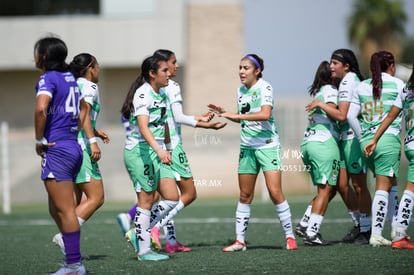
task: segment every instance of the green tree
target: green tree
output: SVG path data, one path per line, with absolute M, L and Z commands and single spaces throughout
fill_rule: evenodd
M 393 53 L 398 62 L 401 56 L 405 32 L 404 26 L 407 20 L 407 16 L 404 10 L 401 0 L 355 0 L 353 12 L 349 18 L 349 25 L 348 34 L 350 41 L 360 50 L 361 67 L 363 71 L 367 72 L 369 68 L 369 63 L 371 55 L 376 51 L 381 50 L 387 50 Z

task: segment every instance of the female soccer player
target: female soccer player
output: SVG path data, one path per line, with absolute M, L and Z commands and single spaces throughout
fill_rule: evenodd
M 213 104 L 207 106 L 220 116 L 241 124 L 241 138 L 238 173 L 240 196 L 236 211 L 236 242 L 222 249 L 225 252 L 246 251 L 245 237 L 250 216 L 250 210 L 254 195 L 255 184 L 259 170 L 263 170 L 267 188 L 286 237 L 286 249 L 291 250 L 297 249 L 297 244 L 293 233 L 290 208 L 282 192 L 281 179 L 281 149 L 276 125 L 272 113 L 274 103 L 272 86 L 261 77 L 264 67 L 263 60 L 255 54 L 248 54 L 241 59 L 239 67 L 239 74 L 242 85 L 238 89 L 238 113 L 226 112 L 223 107 Z
M 192 174 L 186 154 L 183 149 L 181 133 L 181 124 L 187 125 L 192 127 L 209 128 L 217 130 L 222 128 L 227 124 L 222 122 L 208 122 L 213 118 L 214 114 L 210 113 L 200 116 L 189 116 L 184 114 L 182 104 L 183 101 L 179 84 L 171 79 L 169 79 L 169 84 L 165 89 L 168 99 L 169 104 L 168 113 L 168 119 L 170 142 L 166 147 L 171 151 L 172 157 L 172 163 L 171 167 L 179 176 L 177 179 L 177 184 L 180 190 L 180 199 L 177 205 L 158 223 L 151 229 L 151 236 L 160 250 L 162 246 L 159 240 L 159 229 L 165 226 L 166 242 L 165 251 L 168 253 L 183 252 L 187 252 L 192 249 L 184 246 L 176 240 L 176 236 L 173 217 L 185 207 L 192 203 L 196 198 L 196 191 Z M 177 60 L 175 55 L 171 50 L 159 49 L 153 55 L 158 55 L 168 60 L 168 66 L 170 74 L 170 78 L 174 78 L 177 74 L 178 66 Z
M 325 214 L 327 209 L 331 194 L 332 194 L 337 183 L 340 164 L 340 155 L 338 146 L 339 134 L 339 130 L 335 120 L 328 115 L 325 111 L 318 107 L 311 110 L 309 108 L 309 123 L 304 135 L 301 147 L 304 164 L 310 168 L 310 173 L 313 183 L 317 188 L 317 195 L 313 200 L 306 230 L 303 235 L 303 240 L 306 245 L 318 246 L 319 245 L 328 245 L 330 242 L 323 240 L 319 232 Z M 309 89 L 309 94 L 316 100 L 325 103 L 333 108 L 337 108 L 338 91 L 332 84 L 331 71 L 329 62 L 323 60 L 320 64 L 316 72 L 314 80 Z
M 367 157 L 371 156 L 376 150 L 378 142 L 388 128 L 399 115 L 402 110 L 403 110 L 405 118 L 406 134 L 404 144 L 405 154 L 409 162 L 406 187 L 400 201 L 396 222 L 392 230 L 394 234 L 391 247 L 399 249 L 414 249 L 414 244 L 406 234 L 411 219 L 414 202 L 414 129 L 413 124 L 414 102 L 414 71 L 413 71 L 403 91 L 399 94 L 386 118 L 382 122 L 371 141 L 365 146 L 364 151 Z
M 403 88 L 404 84 L 400 79 L 393 77 L 395 70 L 395 62 L 392 53 L 385 51 L 380 51 L 375 53 L 371 56 L 370 69 L 373 77 L 360 83 L 354 92 L 350 108 L 348 112 L 348 121 L 361 143 L 361 151 L 373 138 L 381 123 L 388 115 L 394 101 Z M 391 241 L 384 238 L 382 234 L 386 217 L 388 212 L 389 198 L 389 194 L 393 186 L 397 185 L 397 179 L 399 170 L 400 156 L 400 135 L 401 113 L 391 124 L 379 140 L 377 149 L 371 156 L 366 159 L 367 166 L 373 171 L 376 181 L 376 186 L 371 209 L 372 214 L 371 233 L 369 244 L 376 246 L 391 245 Z M 360 122 L 359 116 L 363 116 L 362 117 Z
M 76 196 L 77 202 L 76 213 L 81 227 L 104 202 L 104 193 L 102 177 L 98 165 L 98 161 L 101 157 L 101 152 L 97 142 L 97 137 L 101 138 L 104 143 L 109 143 L 110 139 L 105 131 L 96 129 L 96 124 L 101 107 L 98 85 L 99 77 L 99 65 L 95 57 L 88 53 L 82 53 L 75 56 L 69 65 L 70 70 L 77 79 L 77 83 L 84 99 L 87 103 L 87 110 L 84 122 L 83 127 L 78 136 L 78 141 L 83 151 L 83 160 L 81 169 L 76 179 Z M 64 251 L 62 239 L 62 235 L 59 233 L 54 236 L 53 241 L 58 246 Z
M 36 103 L 34 115 L 35 125 L 36 151 L 38 155 L 42 157 L 42 169 L 41 176 L 48 194 L 49 211 L 62 234 L 65 252 L 65 261 L 64 266 L 53 274 L 86 274 L 85 266 L 81 263 L 80 242 L 80 226 L 77 219 L 73 197 L 74 191 L 74 181 L 82 163 L 82 150 L 77 140 L 78 130 L 82 124 L 86 113 L 85 104 L 81 97 L 75 78 L 69 70 L 65 60 L 67 56 L 67 47 L 61 39 L 53 37 L 46 37 L 37 41 L 34 47 L 34 57 L 37 68 L 41 70 L 42 74 L 36 86 Z
M 177 205 L 179 197 L 173 171 L 169 166 L 172 162 L 170 153 L 166 150 L 164 140 L 168 139 L 167 112 L 167 97 L 163 88 L 167 86 L 170 75 L 166 60 L 158 56 L 150 56 L 144 60 L 141 66 L 141 73 L 131 86 L 123 104 L 121 111 L 123 117 L 129 120 L 129 126 L 127 130 L 124 157 L 126 167 L 134 186 L 138 202 L 135 219 L 135 235 L 138 242 L 138 261 L 151 261 L 166 260 L 170 257 L 152 251 L 150 247 L 150 231 L 151 213 L 156 189 L 163 197 L 163 209 L 158 208 L 157 214 L 160 218 Z

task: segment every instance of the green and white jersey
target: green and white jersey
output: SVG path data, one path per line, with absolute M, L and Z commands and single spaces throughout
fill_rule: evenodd
M 77 84 L 85 101 L 91 106 L 90 115 L 91 122 L 93 130 L 95 129 L 98 116 L 101 108 L 100 101 L 99 90 L 97 84 L 86 79 L 86 78 L 81 77 L 77 79 Z M 83 129 L 78 133 L 78 142 L 81 146 L 82 150 L 86 149 L 89 142 Z
M 372 139 L 381 123 L 388 114 L 397 97 L 404 87 L 403 81 L 383 72 L 381 76 L 383 81 L 380 99 L 376 100 L 373 99 L 372 84 L 371 85 L 372 79 L 365 80 L 360 83 L 353 94 L 352 103 L 357 106 L 362 117 L 361 124 L 361 142 Z M 402 114 L 400 113 L 398 117 L 394 120 L 385 132 L 387 134 L 399 135 L 400 131 Z
M 338 92 L 338 104 L 341 102 L 351 102 L 353 92 L 357 86 L 360 82 L 360 80 L 357 75 L 353 72 L 348 72 L 345 76 L 341 81 L 339 85 Z M 356 137 L 355 136 L 347 121 L 342 121 L 344 122 L 339 122 L 339 126 L 340 130 L 341 140 L 351 140 Z
M 279 136 L 273 115 L 266 121 L 256 121 L 242 120 L 240 121 L 241 129 L 241 148 L 248 148 L 259 149 L 275 147 L 279 145 Z M 273 97 L 273 90 L 271 85 L 267 82 L 260 78 L 250 89 L 247 89 L 245 85 L 240 86 L 237 92 L 238 98 L 238 113 L 245 114 L 256 113 L 261 111 L 261 107 L 267 105 L 273 108 L 274 104 Z
M 333 137 L 337 142 L 339 138 L 339 128 L 335 120 L 328 117 L 327 113 L 323 110 L 319 108 L 315 108 L 314 111 L 309 113 L 308 117 L 309 121 L 308 126 L 305 132 L 302 144 L 306 144 L 307 142 L 314 141 L 324 142 Z M 320 101 L 324 103 L 333 103 L 337 106 L 338 96 L 338 90 L 334 86 L 330 85 L 323 85 L 315 95 L 313 99 Z
M 413 118 L 414 110 L 414 92 L 412 87 L 406 86 L 396 99 L 394 105 L 400 109 L 403 109 L 405 120 L 405 130 L 406 128 L 405 144 L 409 149 L 414 150 L 414 116 Z
M 170 79 L 169 81 L 169 85 L 165 88 L 165 91 L 167 95 L 168 101 L 168 106 L 167 110 L 168 114 L 168 121 L 170 140 L 171 144 L 171 148 L 174 149 L 177 145 L 178 144 L 182 142 L 181 129 L 181 124 L 176 122 L 174 119 L 173 113 L 172 112 L 171 105 L 175 103 L 182 103 L 183 99 L 182 98 L 181 91 L 180 87 L 178 83 Z
M 162 146 L 164 145 L 165 129 L 165 124 L 167 120 L 167 97 L 163 88 L 160 89 L 159 93 L 154 92 L 154 91 L 149 83 L 146 82 L 136 90 L 133 99 L 133 110 L 129 119 L 129 129 L 126 134 L 126 141 L 125 148 L 129 150 L 133 148 L 139 143 L 147 143 L 139 130 L 138 125 L 137 116 L 149 116 L 149 121 L 148 126 L 156 141 Z

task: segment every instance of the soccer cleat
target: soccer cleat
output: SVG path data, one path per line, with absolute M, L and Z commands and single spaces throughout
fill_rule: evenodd
M 139 247 L 138 240 L 136 236 L 135 230 L 134 229 L 130 229 L 125 235 L 125 238 L 130 245 L 131 245 L 135 252 L 136 254 L 139 251 Z
M 297 236 L 302 237 L 304 237 L 306 234 L 307 227 L 303 226 L 299 223 L 298 223 L 295 228 L 295 232 Z
M 154 226 L 155 227 L 151 228 L 151 248 L 160 251 L 162 248 L 162 246 L 159 239 L 160 233 L 160 229 Z
M 62 235 L 61 233 L 57 233 L 53 238 L 52 241 L 54 244 L 55 245 L 59 247 L 63 255 L 65 255 L 65 248 Z
M 331 244 L 331 243 L 321 238 L 323 237 L 319 234 L 314 235 L 316 236 L 308 236 L 306 233 L 304 237 L 303 236 L 303 241 L 305 245 L 314 246 L 326 246 Z
M 192 249 L 183 245 L 177 241 L 176 244 L 173 245 L 168 242 L 166 244 L 165 248 L 165 252 L 169 253 L 182 252 L 190 252 Z
M 294 250 L 298 249 L 298 247 L 295 239 L 291 237 L 288 237 L 286 240 L 286 249 L 289 250 Z
M 392 242 L 392 248 L 399 249 L 414 249 L 414 243 L 410 240 L 408 236 L 405 236 L 405 237 L 399 240 L 395 241 Z
M 119 213 L 116 218 L 119 225 L 120 225 L 122 232 L 124 235 L 130 230 L 131 218 L 129 214 L 127 213 Z
M 155 252 L 151 250 L 148 251 L 148 252 L 142 255 L 138 255 L 137 257 L 139 261 L 155 261 L 168 260 L 170 256 L 161 254 Z
M 360 232 L 360 228 L 359 226 L 355 226 L 343 237 L 342 241 L 344 242 L 351 243 L 355 241 L 355 240 L 358 236 Z
M 233 252 L 242 251 L 246 251 L 246 244 L 241 242 L 237 240 L 233 243 L 233 244 L 222 249 L 223 252 Z
M 373 246 L 373 247 L 386 246 L 391 246 L 392 242 L 377 234 L 371 234 L 370 241 L 369 239 L 369 244 Z
M 62 264 L 62 266 L 60 269 L 53 273 L 48 273 L 48 275 L 86 275 L 87 273 L 85 268 L 83 264 L 81 263 L 77 263 L 79 264 L 69 264 L 71 265 L 66 264 Z
M 355 239 L 353 243 L 355 244 L 364 245 L 368 245 L 369 243 L 370 238 L 371 234 L 371 231 L 367 231 L 369 232 L 360 232 L 356 238 Z

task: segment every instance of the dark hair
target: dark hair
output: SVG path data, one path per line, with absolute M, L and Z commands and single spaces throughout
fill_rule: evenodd
M 159 56 L 167 61 L 171 58 L 172 55 L 174 55 L 174 52 L 171 51 L 166 49 L 160 49 L 156 50 L 153 54 L 155 56 Z
M 370 67 L 370 68 L 372 75 L 372 90 L 374 99 L 380 99 L 381 95 L 382 85 L 382 78 L 381 73 L 386 71 L 391 65 L 395 63 L 393 54 L 387 51 L 378 51 L 371 56 Z
M 408 80 L 406 85 L 408 86 L 406 87 L 412 91 L 414 90 L 414 62 L 413 60 L 412 71 L 412 72 Z
M 311 96 L 313 96 L 319 91 L 321 87 L 328 84 L 332 84 L 331 74 L 330 63 L 327 61 L 322 61 L 318 67 L 318 68 L 315 74 L 314 80 L 311 86 L 309 87 L 308 91 Z
M 95 66 L 97 62 L 95 57 L 92 55 L 88 53 L 82 53 L 75 56 L 69 65 L 69 69 L 75 77 L 76 78 L 82 77 L 86 75 L 87 69 Z
M 350 71 L 355 73 L 358 77 L 360 81 L 361 81 L 365 79 L 363 75 L 361 74 L 358 62 L 356 57 L 353 51 L 349 49 L 336 49 L 332 54 L 331 60 L 332 59 L 334 59 L 339 61 L 345 65 L 348 64 L 350 68 Z
M 262 73 L 264 69 L 264 63 L 263 59 L 258 56 L 259 55 L 253 54 L 248 54 L 241 59 L 247 59 L 251 61 L 255 68 L 260 70 L 260 72 L 258 76 L 258 78 L 262 78 Z
M 151 78 L 150 77 L 150 73 L 151 71 L 155 73 L 158 71 L 161 62 L 166 62 L 165 58 L 159 55 L 154 55 L 146 58 L 142 63 L 141 68 L 141 72 L 135 80 L 131 85 L 128 92 L 123 104 L 121 110 L 122 115 L 127 119 L 129 119 L 130 115 L 133 110 L 133 98 L 136 90 L 146 82 L 150 82 Z
M 40 39 L 35 43 L 34 48 L 34 52 L 38 53 L 39 60 L 37 62 L 36 67 L 40 68 L 40 69 L 61 71 L 68 71 L 68 66 L 65 61 L 67 56 L 68 51 L 65 43 L 60 39 L 56 37 L 46 37 Z

